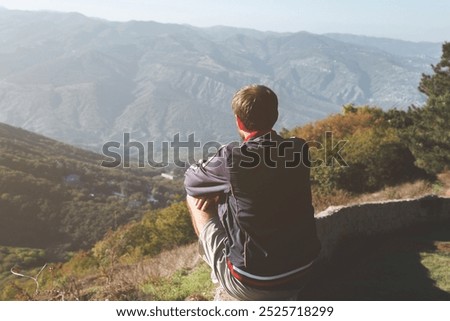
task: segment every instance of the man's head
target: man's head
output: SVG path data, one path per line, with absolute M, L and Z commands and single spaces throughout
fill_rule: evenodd
M 278 100 L 276 95 L 272 90 L 265 86 L 259 85 L 250 85 L 241 89 L 233 96 L 232 103 L 232 108 L 234 113 L 238 119 L 245 128 L 239 128 L 248 132 L 257 131 L 270 130 L 278 119 Z

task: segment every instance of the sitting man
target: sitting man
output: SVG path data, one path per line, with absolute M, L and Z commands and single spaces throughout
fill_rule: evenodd
M 193 226 L 199 238 L 200 254 L 212 269 L 213 275 L 228 294 L 238 300 L 282 300 L 295 298 L 307 281 L 320 250 L 320 244 L 317 237 L 311 195 L 310 174 L 307 143 L 299 138 L 282 139 L 272 128 L 278 118 L 278 98 L 271 89 L 260 85 L 252 85 L 243 88 L 236 93 L 232 100 L 232 106 L 240 136 L 243 140 L 242 144 L 231 143 L 220 148 L 215 156 L 190 167 L 185 173 L 185 188 L 187 192 L 187 204 L 192 216 Z

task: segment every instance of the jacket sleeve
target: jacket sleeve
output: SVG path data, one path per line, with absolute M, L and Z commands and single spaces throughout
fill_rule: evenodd
M 193 165 L 186 171 L 184 185 L 188 195 L 196 197 L 212 194 L 219 194 L 228 192 L 230 188 L 229 185 L 229 176 L 227 171 L 226 146 L 222 146 L 214 156 L 205 161 L 201 161 L 198 163 Z

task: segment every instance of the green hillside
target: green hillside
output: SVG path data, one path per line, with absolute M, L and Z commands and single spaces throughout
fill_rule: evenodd
M 0 246 L 39 248 L 45 249 L 50 256 L 69 250 L 76 250 L 90 247 L 109 230 L 131 221 L 140 219 L 144 212 L 152 208 L 164 207 L 176 200 L 182 192 L 180 181 L 170 181 L 160 176 L 162 170 L 107 168 L 101 166 L 102 155 L 79 149 L 9 125 L 0 124 Z

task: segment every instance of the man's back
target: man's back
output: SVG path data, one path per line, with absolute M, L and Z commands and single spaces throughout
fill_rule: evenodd
M 304 141 L 297 139 L 284 140 L 273 132 L 241 144 L 240 148 L 232 148 L 231 155 L 227 160 L 230 174 L 230 183 L 231 187 L 226 206 L 229 235 L 229 253 L 230 261 L 237 267 L 257 275 L 276 275 L 290 271 L 309 263 L 317 256 L 320 246 L 316 236 L 313 208 L 311 204 L 311 192 L 307 159 L 307 147 Z
M 246 273 L 252 277 L 271 277 L 293 272 L 310 263 L 317 257 L 320 247 L 316 234 L 310 184 L 307 149 L 306 143 L 299 139 L 283 139 L 273 131 L 238 145 L 230 144 L 221 149 L 218 154 L 199 170 L 187 171 L 185 185 L 189 194 L 194 196 L 211 193 L 222 193 L 218 207 L 218 214 L 227 234 L 226 245 L 226 253 L 229 264 L 236 271 Z

